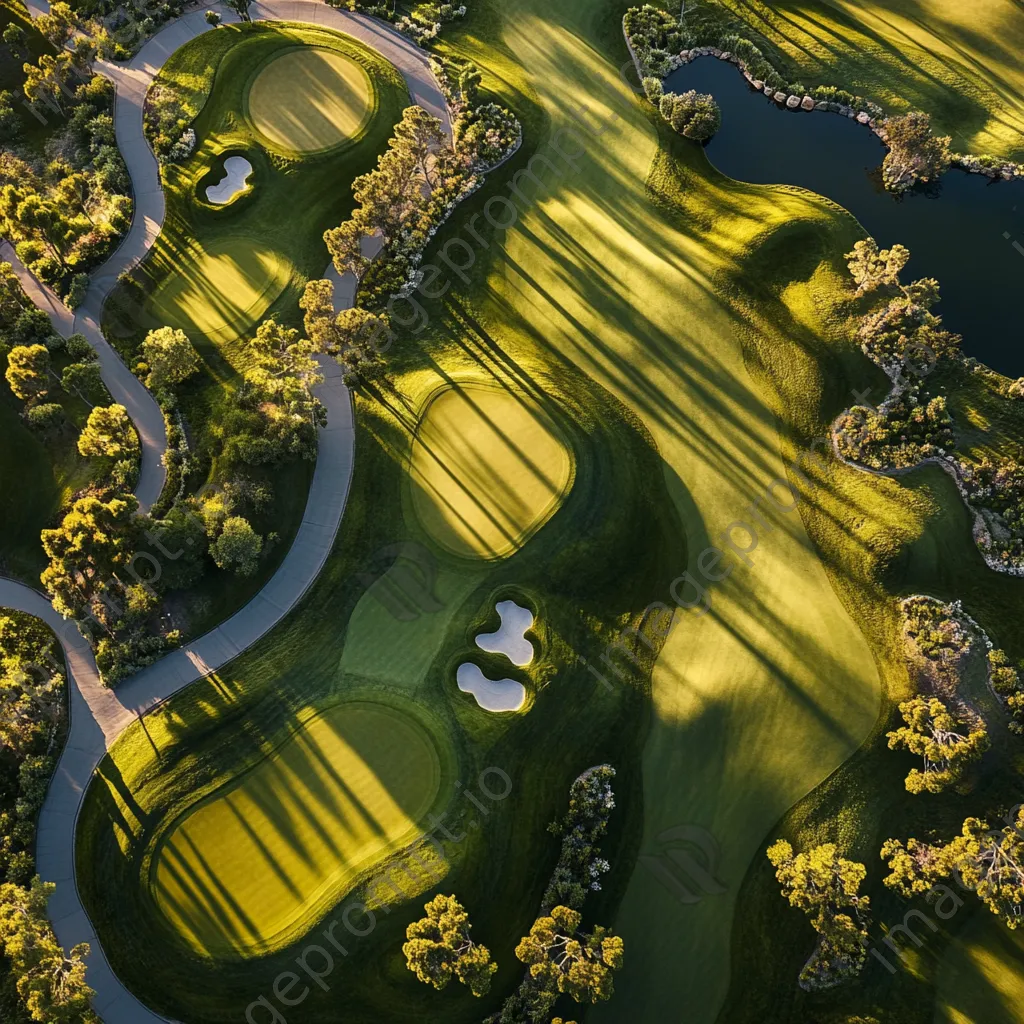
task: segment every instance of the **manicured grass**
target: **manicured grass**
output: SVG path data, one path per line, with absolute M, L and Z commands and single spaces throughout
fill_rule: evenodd
M 1019 1021 L 1024 1000 L 1024 938 L 1019 931 L 1011 932 L 986 911 L 978 910 L 947 950 L 939 974 L 938 994 L 934 1024 L 1015 1024 Z
M 553 424 L 537 407 L 512 394 L 488 387 L 462 387 L 457 383 L 432 397 L 420 416 L 410 469 L 413 508 L 424 528 L 437 543 L 456 554 L 489 558 L 506 556 L 518 548 L 554 513 L 571 481 L 572 466 L 569 451 Z
M 227 467 L 220 458 L 228 418 L 237 411 L 232 395 L 249 363 L 245 345 L 262 319 L 273 316 L 291 326 L 302 327 L 297 302 L 307 279 L 321 276 L 330 259 L 322 238 L 324 230 L 341 222 L 352 209 L 351 180 L 372 167 L 409 99 L 404 81 L 391 64 L 350 37 L 306 26 L 279 23 L 224 26 L 203 34 L 173 54 L 159 77 L 184 92 L 200 112 L 195 121 L 197 151 L 184 163 L 164 166 L 162 177 L 168 209 L 162 233 L 131 283 L 118 287 L 106 306 L 103 329 L 131 366 L 137 361 L 139 346 L 149 330 L 166 324 L 184 330 L 203 358 L 203 371 L 180 388 L 180 404 L 200 466 L 187 483 L 190 490 L 223 483 L 240 472 L 272 489 L 275 503 L 265 512 L 248 516 L 256 531 L 279 534 L 254 576 L 244 579 L 211 567 L 199 585 L 172 602 L 184 636 L 195 636 L 211 628 L 252 597 L 281 562 L 302 517 L 313 466 L 307 461 L 275 467 Z M 246 100 L 257 70 L 304 52 L 336 55 L 346 68 L 353 63 L 372 85 L 366 119 L 349 137 L 326 153 L 285 156 L 265 148 L 262 137 L 245 116 Z M 253 167 L 250 191 L 224 207 L 207 203 L 205 187 L 221 179 L 225 156 L 244 155 Z M 290 93 L 281 93 L 280 104 L 297 102 Z
M 1017 0 L 881 0 L 771 0 L 722 0 L 784 58 L 793 80 L 836 85 L 869 97 L 900 114 L 910 106 L 930 113 L 938 129 L 953 136 L 954 149 L 978 153 L 989 153 L 1019 160 L 1024 156 L 1024 9 Z
M 587 920 L 616 925 L 628 950 L 612 1003 L 587 1012 L 593 1021 L 802 1022 L 860 1009 L 889 1024 L 916 1024 L 933 1013 L 934 975 L 876 976 L 817 1002 L 801 996 L 794 979 L 814 940 L 803 916 L 786 910 L 762 852 L 776 825 L 802 842 L 835 839 L 870 867 L 870 893 L 885 922 L 902 918 L 903 901 L 885 899 L 877 851 L 885 834 L 935 821 L 943 827 L 971 801 L 922 802 L 903 791 L 904 764 L 883 746 L 893 703 L 909 690 L 896 636 L 896 596 L 920 589 L 963 600 L 998 642 L 1013 649 L 1024 584 L 985 570 L 952 484 L 937 471 L 889 482 L 828 462 L 792 513 L 770 505 L 765 490 L 865 385 L 884 393 L 884 381 L 850 340 L 851 302 L 841 258 L 863 230 L 836 206 L 797 190 L 734 183 L 713 172 L 700 148 L 674 135 L 622 82 L 621 4 L 528 0 L 513 16 L 485 0 L 442 46 L 482 64 L 485 84 L 524 121 L 525 149 L 459 210 L 435 245 L 459 231 L 558 128 L 576 130 L 572 163 L 544 149 L 557 169 L 535 164 L 546 186 L 522 182 L 517 223 L 504 233 L 486 232 L 470 280 L 430 306 L 430 331 L 401 339 L 388 354 L 389 385 L 358 403 L 359 457 L 341 540 L 306 602 L 273 634 L 215 678 L 191 688 L 126 735 L 87 796 L 79 830 L 79 884 L 115 970 L 135 990 L 172 1017 L 232 1021 L 301 946 L 245 964 L 197 964 L 166 932 L 141 880 L 140 851 L 192 799 L 194 787 L 235 777 L 251 753 L 303 711 L 350 691 L 404 692 L 445 724 L 465 783 L 488 764 L 510 772 L 514 795 L 449 852 L 451 864 L 438 890 L 458 893 L 500 966 L 490 998 L 476 1002 L 454 986 L 439 994 L 413 981 L 399 955 L 405 925 L 420 913 L 421 893 L 391 909 L 337 970 L 338 990 L 310 993 L 302 1019 L 325 1023 L 336 1018 L 339 990 L 352 1021 L 479 1021 L 522 976 L 513 948 L 533 919 L 556 852 L 543 826 L 563 810 L 568 781 L 599 759 L 615 764 L 617 805 L 605 851 L 615 868 L 587 903 Z M 572 445 L 576 477 L 560 509 L 519 551 L 500 561 L 457 559 L 434 541 L 402 501 L 419 404 L 436 387 L 472 374 L 537 401 Z M 711 613 L 682 615 L 657 658 L 639 646 L 639 667 L 615 654 L 622 682 L 606 691 L 578 659 L 597 664 L 611 639 L 652 601 L 670 602 L 669 584 L 736 520 L 749 519 L 755 500 L 765 521 L 748 565 L 729 555 L 730 576 L 712 588 Z M 454 687 L 454 673 L 504 585 L 528 595 L 544 635 L 539 658 L 522 677 L 533 697 L 524 713 L 493 717 Z M 705 827 L 722 847 L 713 871 L 727 891 L 684 907 L 635 858 L 662 853 L 658 836 L 679 824 Z M 416 570 L 436 600 L 417 592 L 406 617 L 390 612 L 373 582 L 384 549 L 411 542 L 430 550 L 437 565 Z M 982 804 L 1005 791 L 1007 756 L 972 797 Z M 601 135 L 586 132 L 566 99 L 585 101 Z M 171 722 L 176 740 L 150 745 L 143 730 Z M 114 790 L 139 804 L 133 821 L 117 809 Z M 390 579 L 411 591 L 397 564 Z
M 441 788 L 442 766 L 434 740 L 416 720 L 394 705 L 357 701 L 342 703 L 312 719 L 261 764 L 217 790 L 183 816 L 158 843 L 152 870 L 156 901 L 178 932 L 202 954 L 217 957 L 254 956 L 300 938 L 362 871 L 416 837 Z
M 276 55 L 258 71 L 249 88 L 247 99 L 247 113 L 255 128 L 275 147 L 286 152 L 310 153 L 328 149 L 357 134 L 372 111 L 373 86 L 366 72 L 359 64 L 332 50 L 303 47 Z

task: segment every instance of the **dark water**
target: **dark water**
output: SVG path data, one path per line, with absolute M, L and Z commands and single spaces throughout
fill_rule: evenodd
M 723 173 L 735 179 L 760 184 L 789 184 L 801 186 L 835 201 L 850 211 L 884 249 L 899 241 L 913 254 L 903 279 L 930 276 L 940 281 L 942 300 L 937 312 L 942 314 L 946 327 L 964 335 L 964 351 L 1010 377 L 1024 376 L 1024 253 L 1013 246 L 1015 240 L 1024 250 L 1024 181 L 993 181 L 983 176 L 952 170 L 931 188 L 898 198 L 883 190 L 879 171 L 886 149 L 869 129 L 834 113 L 787 111 L 750 87 L 734 65 L 711 58 L 702 58 L 677 70 L 665 80 L 665 91 L 683 92 L 691 88 L 714 94 L 722 110 L 722 128 L 706 147 L 710 160 Z

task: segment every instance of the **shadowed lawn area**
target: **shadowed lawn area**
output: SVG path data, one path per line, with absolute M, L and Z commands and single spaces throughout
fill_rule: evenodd
M 419 832 L 417 828 L 436 799 L 441 785 L 441 764 L 432 739 L 420 724 L 391 705 L 347 701 L 317 716 L 264 761 L 235 781 L 229 782 L 183 816 L 159 843 L 152 868 L 156 902 L 185 940 L 206 956 L 252 956 L 272 950 L 303 934 L 320 913 L 335 902 L 360 872 L 394 848 L 406 846 Z
M 276 56 L 258 72 L 248 90 L 247 113 L 255 128 L 274 146 L 285 151 L 306 153 L 327 149 L 356 134 L 370 114 L 373 87 L 364 69 L 341 53 L 325 49 L 303 47 Z
M 934 1024 L 1017 1024 L 1021 1018 L 1021 1009 L 1024 1004 L 1024 936 L 1020 931 L 1010 932 L 996 917 L 979 908 L 946 950 L 938 975 L 938 988 Z
M 499 389 L 456 385 L 435 395 L 424 410 L 417 432 L 410 469 L 413 507 L 427 533 L 437 542 L 457 555 L 500 558 L 519 548 L 554 513 L 571 481 L 572 465 L 568 448 L 552 422 L 539 408 Z
M 866 96 L 898 114 L 911 107 L 930 113 L 940 133 L 951 134 L 954 149 L 1022 160 L 1024 153 L 1024 9 L 1018 0 L 890 0 L 772 0 L 721 0 L 784 55 L 794 80 L 835 85 Z

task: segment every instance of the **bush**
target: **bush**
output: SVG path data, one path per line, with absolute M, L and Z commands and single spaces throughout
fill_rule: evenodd
M 70 286 L 64 301 L 68 308 L 74 310 L 80 307 L 86 296 L 89 286 L 89 276 L 85 273 L 79 273 L 74 275 L 71 281 Z
M 26 417 L 27 424 L 33 430 L 46 437 L 52 437 L 58 434 L 67 422 L 66 416 L 63 409 L 59 404 L 49 403 L 35 406 L 28 410 Z
M 698 94 L 694 89 L 682 94 L 667 93 L 661 96 L 659 103 L 659 109 L 662 115 L 675 129 L 686 137 L 703 142 L 712 137 L 720 126 L 721 120 L 720 110 L 714 98 L 708 94 Z
M 82 333 L 74 333 L 68 337 L 65 346 L 65 350 L 68 356 L 76 362 L 83 361 L 88 362 L 98 360 L 98 354 Z

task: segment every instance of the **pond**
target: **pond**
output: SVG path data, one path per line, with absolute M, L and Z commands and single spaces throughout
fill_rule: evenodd
M 706 56 L 680 68 L 665 79 L 665 91 L 684 92 L 691 88 L 714 94 L 722 110 L 722 127 L 706 147 L 709 160 L 728 177 L 757 184 L 790 184 L 809 189 L 844 206 L 885 249 L 898 241 L 913 253 L 903 280 L 929 276 L 939 280 L 943 298 L 938 308 L 946 327 L 964 335 L 964 352 L 1012 378 L 1024 375 L 1024 321 L 1021 296 L 1024 291 L 1024 181 L 993 181 L 984 176 L 952 170 L 934 185 L 898 198 L 882 188 L 880 168 L 886 149 L 869 128 L 834 113 L 786 110 L 750 87 L 734 64 Z

